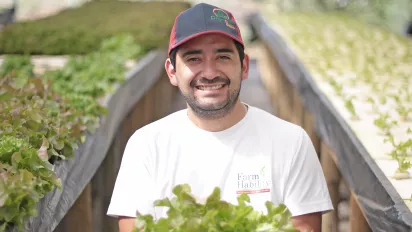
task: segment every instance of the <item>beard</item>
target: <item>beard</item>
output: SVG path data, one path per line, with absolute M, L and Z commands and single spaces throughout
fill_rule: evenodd
M 239 82 L 239 86 L 235 86 L 234 88 L 230 89 L 231 82 L 228 78 L 224 77 L 217 77 L 211 80 L 209 80 L 204 78 L 200 80 L 195 80 L 190 83 L 191 91 L 185 92 L 179 86 L 179 91 L 180 91 L 185 100 L 188 105 L 192 110 L 199 118 L 208 119 L 216 119 L 221 118 L 227 115 L 233 111 L 236 101 L 238 100 L 241 88 L 241 82 Z M 223 83 L 227 86 L 228 90 L 227 96 L 222 102 L 203 104 L 194 94 L 193 88 L 197 88 L 195 86 L 202 83 L 212 84 L 215 83 Z M 241 79 L 241 76 L 238 77 Z

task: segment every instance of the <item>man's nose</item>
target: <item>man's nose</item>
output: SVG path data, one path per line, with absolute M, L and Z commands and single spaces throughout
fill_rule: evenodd
M 204 62 L 204 64 L 202 72 L 204 78 L 212 80 L 213 79 L 218 76 L 219 76 L 219 72 L 217 68 L 216 62 L 212 59 L 206 59 Z

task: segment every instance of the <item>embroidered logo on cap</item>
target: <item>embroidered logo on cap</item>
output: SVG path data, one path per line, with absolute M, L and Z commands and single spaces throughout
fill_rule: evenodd
M 213 10 L 213 14 L 215 14 L 211 16 L 211 19 L 217 21 L 221 22 L 225 22 L 225 25 L 232 29 L 236 30 L 236 23 L 232 20 L 230 18 L 228 13 L 223 10 L 218 8 L 214 8 Z

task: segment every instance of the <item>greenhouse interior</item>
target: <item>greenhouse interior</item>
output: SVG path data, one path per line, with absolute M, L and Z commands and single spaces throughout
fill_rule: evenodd
M 61 232 L 136 232 L 140 231 L 179 232 L 205 231 L 224 232 L 260 231 L 369 232 L 412 232 L 412 0 L 174 0 L 0 0 L 0 231 Z M 302 137 L 292 137 L 299 128 Z M 232 47 L 213 50 L 223 44 Z M 154 207 L 166 207 L 163 212 Z

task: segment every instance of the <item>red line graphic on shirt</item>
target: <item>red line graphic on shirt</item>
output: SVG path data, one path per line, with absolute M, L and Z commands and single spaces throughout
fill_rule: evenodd
M 248 194 L 252 194 L 261 193 L 270 192 L 270 189 L 266 188 L 268 189 L 251 190 L 239 190 L 235 193 L 240 194 L 244 193 Z

